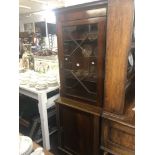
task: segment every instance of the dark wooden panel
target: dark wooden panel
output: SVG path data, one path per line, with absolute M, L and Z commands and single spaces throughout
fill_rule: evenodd
M 57 20 L 56 29 L 57 36 L 58 48 L 58 53 L 59 63 L 59 67 L 60 81 L 60 86 L 61 84 L 60 91 L 60 96 L 62 94 L 63 86 L 64 86 L 63 82 L 64 76 L 63 78 L 64 74 L 63 76 L 62 64 L 63 66 L 62 61 L 64 56 L 63 49 L 63 41 L 62 26 L 62 22 Z
M 99 31 L 98 38 L 98 50 L 99 48 L 98 53 L 98 67 L 97 65 L 98 73 L 97 71 L 98 75 L 98 83 L 97 87 L 98 93 L 98 98 L 97 103 L 98 101 L 97 105 L 102 106 L 103 104 L 103 98 L 104 90 L 101 86 L 105 85 L 104 84 L 104 80 L 105 74 L 104 76 L 105 70 L 105 62 L 106 46 L 106 20 L 105 18 L 104 22 L 100 22 L 98 26 Z
M 112 121 L 108 119 L 103 119 L 105 120 L 102 120 L 101 140 L 101 149 L 102 149 L 111 153 L 115 155 L 134 155 L 135 139 L 135 137 L 134 128 L 122 124 L 114 121 Z
M 126 102 L 125 104 L 124 113 L 125 114 L 121 115 L 122 114 L 118 115 L 104 111 L 103 112 L 102 117 L 105 118 L 106 118 L 113 121 L 117 122 L 126 126 L 128 126 L 132 128 L 134 128 L 135 124 L 135 111 L 133 109 L 135 106 L 135 102 L 134 100 L 130 102 Z
M 132 35 L 133 17 L 134 9 L 132 0 L 109 0 L 108 6 L 107 31 L 106 52 L 106 58 L 105 81 L 105 85 L 104 110 L 106 111 L 121 114 L 123 113 L 124 106 L 125 92 L 125 88 L 127 69 L 127 64 L 128 52 L 131 40 Z
M 67 21 L 83 19 L 91 18 L 96 17 L 106 16 L 107 6 L 107 1 L 105 0 L 103 1 L 99 1 L 85 4 L 73 6 L 68 7 L 60 9 L 55 10 L 56 14 L 57 17 L 59 21 Z
M 75 25 L 88 24 L 98 23 L 99 22 L 107 20 L 106 19 L 106 17 L 96 17 L 94 18 L 84 19 L 72 21 L 65 22 L 67 21 L 63 22 L 62 21 L 62 26 L 70 26 Z
M 106 15 L 106 8 L 99 8 L 101 9 L 96 9 L 84 11 L 79 10 L 81 11 L 72 12 L 72 14 L 68 13 L 66 13 L 62 15 L 61 16 L 61 21 L 65 21 L 65 20 L 69 21 L 74 20 L 84 19 L 96 17 L 101 17 Z
M 97 106 L 90 105 L 86 103 L 77 101 L 63 97 L 58 98 L 55 102 L 56 102 L 56 103 L 70 107 L 84 112 L 89 113 L 96 116 L 101 116 L 102 110 L 100 107 L 95 107 Z
M 99 150 L 99 119 L 98 115 L 97 117 L 89 113 L 78 110 L 59 103 L 57 101 L 58 115 L 59 136 L 59 148 L 64 152 L 66 152 L 66 154 L 81 155 L 97 155 Z
M 128 130 L 127 131 L 123 131 L 113 127 L 112 126 L 109 134 L 109 141 L 110 139 L 111 143 L 115 143 L 119 145 L 123 145 L 125 147 L 133 150 L 134 148 L 134 135 L 131 133 L 128 133 Z M 133 130 L 131 131 L 132 133 L 133 131 Z M 129 131 L 130 132 L 130 129 Z M 121 138 L 122 137 L 124 138 Z

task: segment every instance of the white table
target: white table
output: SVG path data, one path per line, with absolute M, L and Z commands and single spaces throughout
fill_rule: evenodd
M 50 146 L 49 131 L 48 124 L 47 109 L 52 106 L 54 105 L 54 101 L 57 97 L 58 99 L 59 94 L 53 96 L 48 99 L 47 98 L 47 93 L 51 92 L 59 88 L 58 86 L 56 87 L 49 87 L 48 89 L 42 90 L 37 90 L 34 88 L 32 88 L 26 85 L 20 85 L 19 88 L 19 93 L 22 94 L 23 94 L 30 97 L 35 99 L 38 100 L 38 107 L 40 116 L 41 124 L 42 133 L 43 141 L 43 147 L 48 150 L 50 150 Z

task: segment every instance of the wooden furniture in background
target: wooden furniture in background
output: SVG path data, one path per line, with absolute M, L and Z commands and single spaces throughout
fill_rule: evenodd
M 108 2 L 108 9 L 107 30 L 106 51 L 106 55 L 105 84 L 104 107 L 102 108 L 106 111 L 117 114 L 123 114 L 123 113 L 125 106 L 126 81 L 127 79 L 128 56 L 131 44 L 132 38 L 133 29 L 134 13 L 133 1 L 131 0 L 120 0 L 116 1 L 110 0 Z
M 104 154 L 105 152 L 110 153 L 114 155 L 134 155 L 135 145 L 135 113 L 133 109 L 134 105 L 134 100 L 132 104 L 131 102 L 126 109 L 125 113 L 122 115 L 116 115 L 111 113 L 105 112 L 102 114 L 101 129 L 101 144 L 100 149 L 103 151 L 100 151 Z
M 134 108 L 134 67 L 134 40 L 133 36 L 134 26 L 134 2 L 131 0 L 116 0 L 118 1 L 109 0 L 108 3 L 107 34 L 106 47 L 105 79 L 104 96 L 103 101 L 104 99 L 103 106 L 103 112 L 101 122 L 101 144 L 100 148 L 103 150 L 103 154 L 107 152 L 116 155 L 134 155 L 135 127 L 135 123 L 134 119 L 135 117 L 135 113 L 132 109 Z

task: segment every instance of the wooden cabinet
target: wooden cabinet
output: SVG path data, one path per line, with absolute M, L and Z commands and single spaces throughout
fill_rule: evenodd
M 134 103 L 129 105 L 128 106 L 124 114 L 122 115 L 116 115 L 106 112 L 105 111 L 102 115 L 101 128 L 101 142 L 100 148 L 103 152 L 107 152 L 110 153 L 114 155 L 134 155 L 135 151 L 135 113 L 133 109 L 132 111 Z
M 95 5 L 91 8 L 87 8 L 88 6 L 82 8 L 78 7 L 73 10 L 73 8 L 66 10 L 59 10 L 57 13 L 57 27 L 59 54 L 60 67 L 61 89 L 61 95 L 65 97 L 71 98 L 76 100 L 87 101 L 87 103 L 92 105 L 101 106 L 102 102 L 103 87 L 99 87 L 105 83 L 103 83 L 104 73 L 105 48 L 106 19 L 106 6 L 103 2 L 101 3 L 91 3 Z M 95 16 L 94 16 L 93 12 L 97 12 Z M 103 4 L 100 7 L 99 6 L 99 4 Z M 99 7 L 97 10 L 96 7 Z M 105 8 L 100 8 L 101 7 Z
M 100 148 L 105 154 L 110 153 L 114 155 L 134 155 L 134 144 L 135 136 L 134 132 L 135 126 L 135 120 L 134 122 L 135 112 L 133 111 L 134 105 L 134 70 L 134 39 L 133 35 L 134 23 L 134 2 L 131 0 L 119 0 L 117 1 L 109 0 L 108 3 L 107 31 L 106 36 L 107 34 L 106 43 L 106 50 L 105 73 L 103 105 L 103 112 L 101 122 L 101 143 Z
M 64 96 L 87 101 L 93 102 L 94 105 L 99 105 L 100 101 L 102 100 L 101 95 L 104 92 L 100 92 L 100 87 L 98 87 L 99 84 L 102 85 L 103 78 L 98 76 L 103 74 L 103 64 L 102 60 L 104 59 L 104 54 L 103 49 L 106 46 L 102 45 L 104 38 L 105 34 L 104 36 L 105 31 L 102 30 L 105 29 L 105 22 L 106 18 L 98 17 L 100 18 L 91 19 L 87 19 L 79 21 L 67 22 L 64 23 L 62 27 L 63 37 L 63 59 L 60 61 L 62 66 L 60 68 L 63 73 L 62 85 L 62 89 L 61 89 Z
M 63 152 L 67 154 L 84 155 L 95 155 L 99 154 L 99 127 L 100 119 L 101 109 L 96 107 L 96 108 L 88 104 L 80 102 L 74 101 L 74 100 L 61 97 L 61 98 L 56 101 L 57 109 L 57 110 L 59 114 L 57 119 L 59 120 L 58 123 L 59 132 L 58 130 L 59 138 L 59 146 L 58 148 Z
M 93 155 L 106 154 L 110 153 L 116 155 L 125 155 L 134 154 L 134 112 L 132 109 L 134 106 L 134 51 L 132 38 L 134 18 L 134 6 L 132 0 L 107 0 L 103 1 L 98 1 L 70 7 L 58 9 L 56 10 L 57 26 L 58 50 L 59 59 L 60 79 L 61 88 L 60 89 L 60 98 L 56 100 L 57 110 L 57 121 L 59 129 L 59 149 L 66 154 L 81 155 Z M 125 142 L 127 138 L 129 138 L 129 142 Z
M 102 125 L 102 129 L 105 135 L 104 134 L 104 139 L 102 139 L 101 145 L 102 145 L 104 150 L 113 154 L 118 155 L 134 155 L 134 147 L 135 142 L 134 142 L 135 137 L 134 132 L 134 126 L 128 124 L 124 124 L 116 121 L 110 121 L 106 119 L 104 119 L 104 123 Z
M 56 102 L 58 114 L 59 136 L 59 149 L 67 154 L 84 155 L 95 155 L 99 154 L 99 134 L 101 110 L 103 100 L 104 80 L 104 65 L 106 45 L 106 21 L 107 1 L 100 1 L 61 9 L 56 10 L 57 26 L 58 50 L 59 57 L 60 79 L 61 87 L 60 91 L 61 97 Z

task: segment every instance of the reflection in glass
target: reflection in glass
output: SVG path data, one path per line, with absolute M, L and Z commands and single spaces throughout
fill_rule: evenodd
M 97 97 L 97 45 L 98 29 L 97 24 L 89 24 L 87 25 L 83 25 L 69 26 L 63 27 L 63 38 L 64 58 L 64 81 L 65 93 L 68 95 L 80 98 L 82 99 L 91 100 L 95 101 Z

